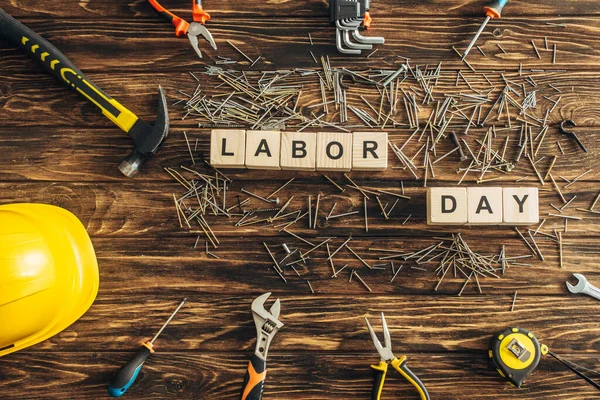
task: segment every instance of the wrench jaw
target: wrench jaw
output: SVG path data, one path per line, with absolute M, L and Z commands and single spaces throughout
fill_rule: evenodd
M 572 275 L 578 280 L 578 281 L 576 285 L 572 285 L 571 283 L 567 281 L 566 284 L 567 287 L 570 292 L 576 294 L 582 293 L 585 291 L 586 287 L 588 284 L 587 279 L 581 274 L 576 273 Z
M 251 307 L 256 328 L 257 334 L 257 341 L 255 351 L 255 355 L 266 362 L 268 351 L 271 341 L 277 332 L 284 324 L 280 321 L 278 319 L 280 312 L 280 300 L 278 299 L 274 302 L 269 311 L 264 308 L 264 305 L 271 293 L 265 293 L 254 300 Z

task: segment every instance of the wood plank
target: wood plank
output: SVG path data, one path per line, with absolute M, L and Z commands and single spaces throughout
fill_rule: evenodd
M 155 15 L 154 10 L 143 0 L 137 0 L 126 3 L 115 0 L 100 1 L 92 0 L 79 4 L 75 7 L 69 1 L 53 0 L 53 7 L 45 7 L 33 0 L 21 0 L 17 3 L 11 3 L 4 5 L 5 10 L 15 17 L 26 18 L 32 15 L 59 18 L 81 18 L 96 19 L 100 17 L 120 18 L 149 18 Z M 252 2 L 241 3 L 231 0 L 221 1 L 204 4 L 205 9 L 212 17 L 209 25 L 224 19 L 234 18 L 241 15 L 249 17 L 262 17 L 285 16 L 301 18 L 328 18 L 328 0 L 313 0 L 301 2 L 285 1 L 274 3 L 260 4 Z M 371 11 L 376 23 L 385 15 L 416 17 L 431 17 L 432 13 L 446 17 L 458 16 L 480 18 L 483 14 L 481 2 L 473 0 L 464 1 L 456 0 L 437 1 L 433 3 L 416 0 L 407 0 L 399 6 L 390 2 L 377 1 L 372 3 Z M 550 2 L 542 0 L 533 0 L 526 3 L 516 2 L 510 4 L 503 15 L 507 17 L 535 15 L 543 15 L 552 23 L 558 15 L 564 16 L 597 15 L 599 11 L 595 0 L 582 0 L 574 2 Z M 191 9 L 186 2 L 171 0 L 162 0 L 162 5 L 183 18 L 190 19 Z M 158 25 L 160 19 L 155 17 Z
M 88 231 L 94 237 L 184 236 L 189 234 L 189 229 L 180 229 L 172 198 L 173 192 L 180 195 L 184 192 L 178 184 L 159 182 L 140 182 L 124 179 L 118 183 L 17 182 L 11 183 L 0 183 L 0 204 L 20 202 L 39 202 L 57 205 L 70 210 L 82 220 Z M 400 200 L 397 206 L 390 214 L 389 221 L 383 218 L 379 204 L 372 198 L 368 201 L 369 233 L 364 233 L 363 200 L 359 192 L 348 188 L 341 194 L 330 184 L 323 179 L 317 183 L 313 180 L 294 182 L 280 192 L 279 197 L 285 201 L 296 194 L 289 207 L 290 212 L 302 209 L 306 212 L 308 194 L 312 194 L 313 200 L 321 192 L 320 212 L 316 230 L 308 229 L 307 216 L 288 230 L 307 237 L 332 236 L 414 236 L 429 237 L 447 234 L 447 228 L 442 226 L 435 227 L 426 225 L 425 191 L 421 188 L 409 188 L 405 193 L 413 197 L 409 200 Z M 595 237 L 600 234 L 599 215 L 575 211 L 576 207 L 589 207 L 598 192 L 598 185 L 582 182 L 570 187 L 565 193 L 578 196 L 564 212 L 565 215 L 578 216 L 583 220 L 569 221 L 566 238 L 584 236 Z M 241 216 L 232 217 L 207 215 L 207 220 L 217 237 L 234 237 L 245 235 L 271 237 L 284 235 L 265 223 L 238 227 L 234 226 Z M 561 205 L 559 197 L 554 192 L 540 192 L 540 215 L 548 220 L 542 231 L 552 232 L 551 228 L 563 229 L 564 221 L 559 217 L 547 217 L 547 213 L 557 213 L 549 204 Z M 517 237 L 511 227 L 499 226 L 487 228 L 465 227 L 452 227 L 458 232 L 486 233 L 490 237 Z M 238 185 L 234 182 L 228 191 L 227 206 L 235 205 L 235 196 L 245 186 L 249 191 L 251 187 L 244 184 Z M 334 202 L 338 203 L 334 214 L 356 210 L 361 213 L 344 218 L 325 220 Z M 262 182 L 258 194 L 267 195 L 279 187 L 280 183 Z M 254 198 L 247 209 L 264 208 L 266 204 Z M 371 181 L 368 187 L 374 189 L 381 188 L 390 189 L 390 184 L 379 185 Z M 396 197 L 382 195 L 381 200 L 391 206 Z M 276 212 L 264 213 L 264 218 L 273 216 Z M 391 189 L 400 194 L 396 183 Z M 195 232 L 202 232 L 196 224 Z M 410 219 L 402 225 L 410 214 Z
M 262 57 L 253 69 L 301 68 L 315 65 L 308 51 L 312 51 L 316 56 L 327 55 L 333 64 L 349 64 L 349 59 L 339 53 L 335 47 L 335 31 L 324 19 L 322 25 L 313 19 L 281 18 L 276 25 L 271 18 L 244 18 L 218 21 L 211 25 L 211 31 L 220 50 L 211 52 L 209 46 L 202 44 L 201 48 L 206 51 L 205 59 L 199 59 L 186 39 L 175 37 L 167 24 L 153 18 L 129 20 L 103 19 L 56 21 L 51 19 L 27 18 L 22 20 L 67 55 L 84 73 L 99 72 L 122 72 L 127 73 L 151 70 L 153 73 L 177 70 L 183 72 L 202 68 L 206 60 L 217 60 L 217 56 L 230 57 L 235 60 L 244 60 L 225 40 L 231 40 L 251 58 Z M 547 17 L 534 16 L 525 18 L 504 18 L 493 22 L 478 42 L 488 57 L 473 52 L 468 60 L 474 68 L 493 70 L 510 67 L 516 69 L 521 61 L 526 68 L 578 71 L 597 71 L 600 60 L 600 16 L 561 18 L 554 22 L 570 24 L 568 29 L 549 26 Z M 439 17 L 416 18 L 382 17 L 370 34 L 385 37 L 386 42 L 372 58 L 361 57 L 351 59 L 354 66 L 374 67 L 374 61 L 393 66 L 399 62 L 398 55 L 411 58 L 415 63 L 432 65 L 444 61 L 445 68 L 466 68 L 452 48 L 465 49 L 482 20 Z M 0 49 L 0 68 L 7 73 L 21 73 L 32 68 L 35 62 L 28 60 L 25 64 L 23 51 L 2 42 Z M 556 64 L 552 64 L 552 51 L 541 51 L 542 59 L 537 58 L 530 41 L 535 40 L 541 49 L 546 36 L 551 46 L 556 42 L 558 50 Z M 314 46 L 309 45 L 308 32 L 312 35 Z M 508 54 L 501 52 L 496 44 L 500 44 Z M 39 66 L 33 71 L 42 71 Z
M 516 326 L 532 330 L 541 342 L 558 354 L 575 353 L 597 357 L 597 300 L 590 298 L 572 299 L 572 295 L 558 296 L 524 296 L 517 298 L 514 312 L 510 312 L 512 295 L 451 297 L 445 296 L 389 296 L 355 295 L 350 303 L 346 296 L 314 296 L 273 293 L 281 302 L 280 320 L 285 324 L 272 343 L 269 355 L 283 351 L 299 354 L 316 354 L 323 352 L 375 354 L 364 320 L 365 316 L 375 322 L 383 311 L 398 352 L 417 353 L 487 353 L 490 337 L 507 327 Z M 157 352 L 232 353 L 251 354 L 255 346 L 256 332 L 250 309 L 251 301 L 263 291 L 247 292 L 243 295 L 198 294 L 193 288 L 183 289 L 161 288 L 157 286 L 151 291 L 147 289 L 145 300 L 132 301 L 133 293 L 126 291 L 105 297 L 102 292 L 90 310 L 67 330 L 27 350 L 49 356 L 54 352 L 135 351 L 140 342 L 150 339 L 185 295 L 188 301 L 157 342 Z M 315 302 L 321 303 L 316 310 Z
M 8 126 L 0 136 L 0 145 L 9 156 L 4 162 L 7 167 L 0 171 L 0 181 L 7 182 L 29 180 L 90 182 L 107 181 L 123 181 L 123 176 L 116 168 L 133 147 L 133 143 L 129 137 L 117 128 L 108 128 L 109 121 L 98 121 L 101 126 L 82 128 L 69 128 L 61 127 L 41 129 L 32 126 L 24 127 Z M 591 127 L 578 128 L 578 133 L 590 151 L 584 154 L 571 140 L 559 134 L 555 124 L 550 129 L 538 153 L 538 159 L 545 156 L 536 166 L 544 176 L 554 155 L 559 156 L 551 172 L 562 187 L 564 182 L 558 176 L 572 179 L 589 169 L 593 170 L 581 178 L 582 182 L 565 189 L 565 194 L 576 193 L 586 186 L 585 182 L 600 180 L 599 155 L 600 137 L 595 134 L 597 128 Z M 165 167 L 178 169 L 182 165 L 204 173 L 210 173 L 201 160 L 208 159 L 210 152 L 210 130 L 179 127 L 173 127 L 165 143 L 159 150 L 144 166 L 140 175 L 135 178 L 136 182 L 175 181 L 164 171 Z M 368 186 L 376 182 L 387 183 L 395 192 L 401 179 L 407 187 L 423 187 L 424 170 L 417 171 L 418 180 L 406 169 L 397 169 L 403 166 L 393 153 L 388 149 L 388 169 L 374 173 L 353 171 L 351 176 Z M 324 183 L 321 173 L 309 171 L 271 171 L 267 174 L 257 171 L 223 169 L 224 173 L 237 183 L 267 181 L 274 185 L 281 184 L 293 177 L 311 183 L 317 178 Z M 429 176 L 428 185 L 444 184 L 455 185 L 463 175 L 457 169 L 468 167 L 469 161 L 460 163 L 453 154 L 434 165 L 435 178 Z M 487 174 L 485 178 L 498 178 L 488 184 L 514 185 L 518 179 L 525 177 L 522 185 L 537 185 L 537 179 L 528 161 L 523 157 L 510 174 L 494 173 Z M 414 131 L 406 128 L 389 129 L 389 142 L 402 146 Z M 468 136 L 462 136 L 476 153 L 480 146 L 476 141 L 484 137 L 485 129 L 471 128 Z M 517 159 L 519 132 L 517 128 L 511 131 L 507 155 L 512 160 Z M 424 143 L 414 138 L 406 147 L 405 154 L 412 158 Z M 449 139 L 442 139 L 436 147 L 439 158 L 454 147 Z M 472 172 L 465 177 L 464 184 L 475 184 L 480 174 Z M 493 149 L 502 148 L 506 133 L 502 132 L 494 141 Z M 183 131 L 187 133 L 196 163 L 192 164 Z M 341 174 L 332 174 L 333 178 L 341 183 L 347 183 Z M 417 165 L 422 165 L 423 155 L 422 151 L 415 160 Z M 559 140 L 566 154 L 561 154 L 556 143 Z M 544 188 L 551 188 L 550 181 Z
M 205 254 L 205 239 L 201 239 L 195 249 L 196 235 L 179 238 L 162 237 L 160 248 L 156 248 L 156 239 L 93 239 L 100 265 L 101 279 L 101 292 L 106 296 L 120 296 L 124 282 L 128 282 L 128 292 L 144 298 L 157 288 L 192 290 L 191 296 L 210 296 L 219 290 L 242 295 L 262 288 L 279 294 L 310 295 L 310 290 L 305 280 L 310 280 L 316 294 L 322 298 L 337 294 L 362 296 L 368 294 L 368 290 L 356 280 L 348 282 L 352 269 L 357 270 L 373 293 L 391 295 L 457 296 L 466 280 L 460 271 L 450 271 L 435 291 L 439 277 L 434 271 L 440 262 L 418 263 L 400 258 L 379 260 L 394 253 L 367 250 L 371 248 L 400 249 L 407 252 L 417 251 L 440 242 L 441 240 L 417 238 L 352 238 L 351 247 L 368 265 L 383 269 L 369 269 L 345 248 L 333 258 L 336 271 L 341 270 L 338 279 L 332 279 L 333 273 L 326 252 L 318 249 L 311 253 L 306 263 L 295 264 L 298 275 L 288 266 L 283 266 L 286 284 L 275 271 L 272 262 L 263 246 L 264 241 L 280 261 L 284 256 L 281 246 L 284 242 L 291 248 L 306 252 L 311 248 L 290 237 L 268 238 L 222 238 L 218 248 L 209 250 L 220 258 L 218 260 Z M 536 257 L 513 261 L 525 264 L 508 268 L 504 274 L 497 272 L 499 279 L 490 275 L 478 279 L 483 295 L 500 295 L 503 305 L 510 304 L 515 290 L 524 295 L 568 295 L 565 283 L 576 272 L 584 274 L 591 282 L 600 285 L 600 277 L 594 262 L 600 252 L 593 240 L 589 241 L 564 234 L 564 268 L 560 269 L 557 245 L 538 238 L 537 242 L 545 258 L 543 263 Z M 499 254 L 503 244 L 508 258 L 531 254 L 520 239 L 511 237 L 477 240 L 480 233 L 462 234 L 473 250 L 486 255 Z M 473 278 L 463 291 L 463 295 L 480 297 L 476 283 Z M 343 237 L 330 241 L 332 252 L 347 238 Z M 390 259 L 396 268 L 403 265 L 403 269 L 393 278 Z M 113 248 L 116 240 L 123 242 L 123 247 Z M 572 298 L 573 302 L 586 302 L 583 298 Z M 294 256 L 289 262 L 296 261 L 300 257 Z
M 522 389 L 512 388 L 487 365 L 486 354 L 482 351 L 474 354 L 429 354 L 407 353 L 408 365 L 424 382 L 432 399 L 497 399 L 499 394 L 514 399 L 595 399 L 598 391 L 555 361 L 546 356 Z M 66 398 L 95 399 L 106 396 L 106 386 L 115 370 L 130 359 L 132 353 L 95 351 L 90 349 L 83 353 L 55 352 L 50 354 L 26 352 L 4 357 L 0 370 L 5 378 L 0 384 L 5 398 L 20 398 L 26 386 L 28 400 L 47 399 L 49 393 L 59 393 Z M 300 354 L 278 351 L 273 344 L 268 363 L 269 368 L 264 395 L 264 399 L 331 399 L 333 395 L 338 398 L 369 398 L 373 379 L 373 372 L 368 366 L 377 361 L 377 354 L 368 346 L 369 354 L 306 353 Z M 225 353 L 163 352 L 159 350 L 145 364 L 139 377 L 125 396 L 132 399 L 232 399 L 239 395 L 247 361 L 246 355 L 233 351 Z M 384 396 L 391 397 L 401 394 L 403 399 L 418 399 L 416 392 L 399 374 L 391 371 L 384 387 Z M 593 369 L 598 361 L 594 355 L 562 354 L 568 359 Z M 404 339 L 392 337 L 399 352 L 406 350 Z

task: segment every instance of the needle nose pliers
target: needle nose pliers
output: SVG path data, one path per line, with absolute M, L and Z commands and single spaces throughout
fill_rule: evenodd
M 202 54 L 199 48 L 199 41 L 198 37 L 202 36 L 211 46 L 215 50 L 218 48 L 211 34 L 203 24 L 210 19 L 210 15 L 203 10 L 201 0 L 192 0 L 192 12 L 193 22 L 189 23 L 183 19 L 177 16 L 160 5 L 157 0 L 147 0 L 150 4 L 163 18 L 171 22 L 175 27 L 175 33 L 178 38 L 186 34 L 190 42 L 190 43 L 199 57 L 202 58 Z
M 381 359 L 379 363 L 370 367 L 376 371 L 371 400 L 380 400 L 389 364 L 416 388 L 420 396 L 421 400 L 430 400 L 429 395 L 424 385 L 419 379 L 406 365 L 406 356 L 404 355 L 399 358 L 395 357 L 392 351 L 391 342 L 391 338 L 384 315 L 385 314 L 381 313 L 385 347 L 382 346 L 367 318 L 365 318 L 371 337 Z

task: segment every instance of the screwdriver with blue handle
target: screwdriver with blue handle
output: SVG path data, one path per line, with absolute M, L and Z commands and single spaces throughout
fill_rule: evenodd
M 476 42 L 488 23 L 492 18 L 500 18 L 502 10 L 509 0 L 492 0 L 488 5 L 484 6 L 486 17 L 483 23 L 480 27 L 478 31 L 475 35 L 462 56 L 462 60 L 464 60 Z
M 174 317 L 186 301 L 188 299 L 184 298 L 183 300 L 156 334 L 151 340 L 144 343 L 142 345 L 132 360 L 118 371 L 112 380 L 108 387 L 108 393 L 113 397 L 119 397 L 123 395 L 135 381 L 144 363 L 151 353 L 154 353 L 153 344 L 158 337 Z

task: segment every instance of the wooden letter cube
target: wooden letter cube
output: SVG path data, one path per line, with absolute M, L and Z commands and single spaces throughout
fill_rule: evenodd
M 503 190 L 499 187 L 467 187 L 468 205 L 468 224 L 474 224 L 488 225 L 501 224 L 503 220 L 503 213 L 502 200 Z
M 427 192 L 427 223 L 431 225 L 453 225 L 466 224 L 468 220 L 467 215 L 467 188 L 456 188 L 440 187 L 438 188 L 429 188 Z
M 280 170 L 280 158 L 281 132 L 277 131 L 262 131 L 250 130 L 246 132 L 246 147 L 245 164 L 248 169 Z
M 317 134 L 313 132 L 283 132 L 281 140 L 281 154 L 280 165 L 282 170 L 299 170 L 314 171 L 316 168 L 316 152 Z
M 341 132 L 326 133 L 320 132 L 317 135 L 317 155 L 316 159 L 317 165 L 317 170 L 322 171 L 350 171 L 352 167 L 352 134 Z
M 533 187 L 529 188 L 503 188 L 503 199 L 504 215 L 503 220 L 504 224 L 517 225 L 537 224 L 539 221 L 539 207 L 538 188 Z
M 245 130 L 224 130 L 218 129 L 211 131 L 210 158 L 210 162 L 214 167 L 231 168 L 245 168 L 244 158 L 245 158 Z
M 388 156 L 387 145 L 387 132 L 355 132 L 353 135 L 353 147 L 352 170 L 361 171 L 381 171 L 387 169 Z

